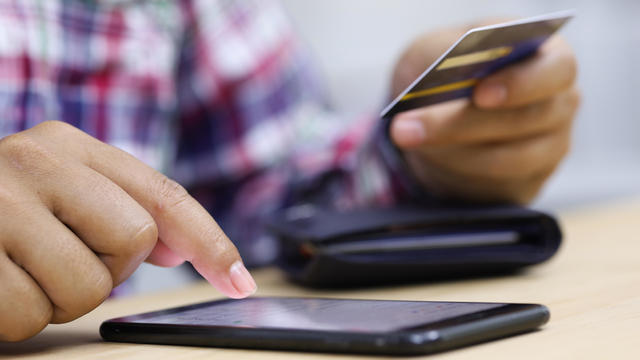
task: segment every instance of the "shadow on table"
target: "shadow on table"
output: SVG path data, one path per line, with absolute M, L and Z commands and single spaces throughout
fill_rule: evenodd
M 54 353 L 56 349 L 97 343 L 102 342 L 98 334 L 67 331 L 52 331 L 40 334 L 30 339 L 16 343 L 0 343 L 0 358 L 7 355 L 16 357 L 33 355 L 43 353 Z
M 386 278 L 384 274 L 379 274 L 375 277 L 366 277 L 362 276 L 356 279 L 338 280 L 332 283 L 320 281 L 314 282 L 304 278 L 284 274 L 285 278 L 292 283 L 309 291 L 317 290 L 322 291 L 363 290 L 372 289 L 381 290 L 401 286 L 425 286 L 446 283 L 472 281 L 481 281 L 491 279 L 498 279 L 502 278 L 536 276 L 529 268 L 525 268 L 509 269 L 486 269 L 481 272 L 477 273 L 462 270 L 455 272 L 452 271 L 444 274 L 436 273 L 431 275 L 423 273 L 409 273 L 403 274 L 403 279 L 399 279 L 397 274 L 391 272 Z

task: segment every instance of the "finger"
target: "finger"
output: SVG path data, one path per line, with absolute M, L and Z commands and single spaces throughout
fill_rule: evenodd
M 571 87 L 575 81 L 577 70 L 577 66 L 574 54 L 564 40 L 557 36 L 544 43 L 532 57 L 511 65 L 481 80 L 475 88 L 473 95 L 473 101 L 475 105 L 481 108 L 514 107 L 543 100 Z
M 168 248 L 162 241 L 158 241 L 156 245 L 150 254 L 145 261 L 152 264 L 159 266 L 168 267 L 174 267 L 179 265 L 183 263 L 185 259 L 183 259 Z
M 530 105 L 512 109 L 483 110 L 471 105 L 466 101 L 455 101 L 427 107 L 399 114 L 394 118 L 390 128 L 392 138 L 399 147 L 409 149 L 421 146 L 467 144 L 508 141 L 515 139 L 537 135 L 564 126 L 572 120 L 579 103 L 579 95 L 576 89 L 572 88 L 552 98 Z
M 434 166 L 425 171 L 417 174 L 419 179 L 429 190 L 435 196 L 451 199 L 459 199 L 465 202 L 471 202 L 509 204 L 527 204 L 535 197 L 551 173 L 544 173 L 525 179 L 499 179 L 475 178 L 471 179 L 465 175 L 453 172 L 447 169 Z M 414 168 L 424 167 L 424 158 L 416 152 L 406 154 L 407 162 Z
M 445 147 L 424 149 L 419 152 L 429 161 L 439 167 L 466 177 L 470 179 L 480 179 L 497 181 L 508 180 L 521 180 L 552 172 L 559 162 L 566 154 L 569 148 L 570 126 L 565 126 L 557 131 L 504 143 L 494 143 L 478 145 Z
M 125 152 L 103 143 L 68 125 L 55 122 L 49 122 L 34 128 L 34 134 L 41 137 L 45 134 L 60 144 L 59 149 L 70 138 L 74 138 L 78 143 L 69 156 L 80 157 L 85 164 L 108 178 L 122 188 L 150 214 L 157 224 L 159 237 L 170 250 L 182 258 L 191 262 L 201 275 L 217 288 L 228 296 L 238 298 L 247 296 L 254 292 L 256 288 L 254 280 L 243 265 L 237 250 L 210 215 L 196 200 L 192 198 L 182 186 L 162 175 Z
M 185 260 L 191 262 L 199 273 L 213 285 L 228 296 L 238 298 L 247 296 L 255 292 L 255 283 L 245 268 L 235 247 L 204 208 L 188 194 L 182 186 L 140 163 L 130 155 L 105 145 L 103 150 L 109 160 L 98 163 L 90 163 L 90 165 L 119 185 L 146 209 L 152 216 L 158 226 L 158 233 L 163 242 L 171 251 Z
M 50 208 L 56 217 L 65 224 L 91 249 L 95 252 L 110 271 L 114 286 L 118 285 L 132 274 L 153 249 L 157 241 L 157 227 L 151 215 L 121 188 L 96 171 L 78 163 L 64 163 L 51 170 L 50 181 L 33 184 L 48 201 Z
M 90 249 L 86 247 L 76 235 L 50 213 L 47 208 L 34 202 L 25 204 L 19 212 L 21 221 L 7 220 L 0 224 L 5 231 L 5 251 L 12 260 L 26 270 L 44 292 L 54 306 L 53 311 L 52 322 L 64 322 L 72 320 L 92 310 L 108 296 L 112 288 L 111 275 L 106 267 Z
M 40 332 L 51 320 L 53 312 L 52 306 L 48 298 L 35 281 L 22 269 L 11 261 L 4 253 L 0 253 L 0 300 L 0 341 L 18 341 L 26 339 Z

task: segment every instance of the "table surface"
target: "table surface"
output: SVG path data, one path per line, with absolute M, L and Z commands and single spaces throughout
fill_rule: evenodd
M 288 283 L 276 269 L 266 269 L 254 272 L 259 288 L 258 295 L 295 296 L 310 296 L 418 300 L 520 302 L 542 303 L 549 307 L 552 315 L 550 322 L 539 331 L 429 356 L 433 359 L 499 359 L 506 358 L 529 359 L 577 359 L 640 358 L 640 249 L 639 232 L 640 198 L 570 211 L 560 214 L 565 239 L 559 253 L 548 263 L 534 267 L 523 273 L 509 276 L 342 291 L 321 291 L 305 289 Z M 360 358 L 364 356 L 307 353 L 111 343 L 103 342 L 98 335 L 98 327 L 104 319 L 217 298 L 221 295 L 205 283 L 197 283 L 181 289 L 167 292 L 110 300 L 82 318 L 68 324 L 48 326 L 42 333 L 27 341 L 16 344 L 0 344 L 0 358 L 128 359 L 214 359 L 235 356 L 243 359 Z

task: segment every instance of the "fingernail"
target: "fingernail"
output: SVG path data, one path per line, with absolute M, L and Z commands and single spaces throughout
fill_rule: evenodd
M 495 107 L 500 105 L 506 101 L 507 97 L 507 89 L 505 85 L 500 83 L 488 83 L 480 86 L 476 91 L 475 96 L 475 100 L 477 104 L 482 107 Z
M 236 289 L 239 293 L 246 297 L 255 293 L 257 289 L 257 286 L 253 278 L 242 262 L 238 260 L 231 265 L 229 272 L 232 284 Z
M 404 146 L 413 146 L 421 144 L 424 140 L 426 136 L 424 127 L 420 119 L 408 117 L 398 117 L 394 122 L 391 129 L 393 138 L 397 145 Z

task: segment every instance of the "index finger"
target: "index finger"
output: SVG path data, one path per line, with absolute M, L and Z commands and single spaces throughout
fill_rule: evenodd
M 79 145 L 82 149 L 75 156 L 81 155 L 84 164 L 105 176 L 122 188 L 152 216 L 157 225 L 159 238 L 171 251 L 185 260 L 191 262 L 197 271 L 215 287 L 229 297 L 238 298 L 245 297 L 255 292 L 256 288 L 255 282 L 245 267 L 236 248 L 211 216 L 182 186 L 143 163 L 128 153 L 99 141 L 70 126 L 70 131 L 81 132 Z
M 574 54 L 566 42 L 558 36 L 554 36 L 544 43 L 532 57 L 511 65 L 481 80 L 475 88 L 473 94 L 473 103 L 480 108 L 508 108 L 521 106 L 547 99 L 572 86 L 576 78 L 577 66 Z

